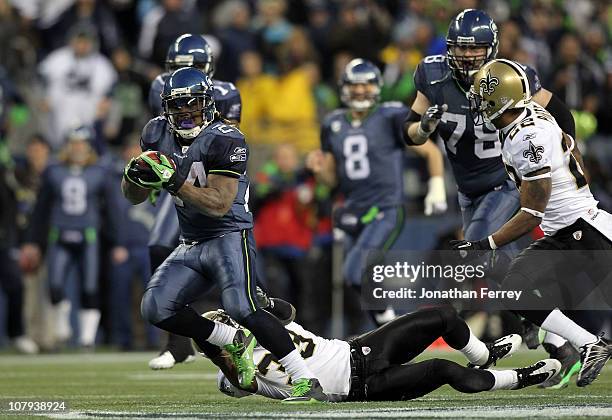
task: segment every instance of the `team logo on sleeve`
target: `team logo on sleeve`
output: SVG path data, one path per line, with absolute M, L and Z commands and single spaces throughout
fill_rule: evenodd
M 523 152 L 523 156 L 524 158 L 528 158 L 530 162 L 537 164 L 538 163 L 542 160 L 542 155 L 544 151 L 544 147 L 539 145 L 535 146 L 530 140 L 529 142 L 529 148 Z
M 499 80 L 497 77 L 491 76 L 490 71 L 487 71 L 486 78 L 481 79 L 479 84 L 481 91 L 488 95 L 492 94 L 495 90 L 495 86 L 499 86 Z
M 230 161 L 233 162 L 243 162 L 247 160 L 247 149 L 243 147 L 236 147 L 234 150 L 232 155 L 230 155 Z

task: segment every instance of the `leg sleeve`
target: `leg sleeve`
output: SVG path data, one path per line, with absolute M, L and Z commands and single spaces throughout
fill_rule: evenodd
M 369 376 L 366 381 L 367 385 L 367 399 L 375 401 L 394 400 L 408 400 L 420 397 L 429 393 L 444 385 L 448 384 L 456 390 L 465 393 L 472 393 L 490 390 L 493 386 L 495 381 L 493 376 L 489 371 L 465 368 L 451 361 L 439 359 L 432 359 L 414 364 L 393 366 L 382 372 Z
M 371 347 L 371 351 L 368 357 L 368 362 L 372 370 L 379 370 L 387 366 L 406 363 L 422 352 L 439 337 L 443 336 L 451 345 L 460 346 L 462 342 L 466 343 L 469 338 L 469 330 L 465 322 L 458 317 L 456 312 L 451 306 L 427 309 L 401 316 L 375 330 L 358 337 L 355 341 L 361 346 Z

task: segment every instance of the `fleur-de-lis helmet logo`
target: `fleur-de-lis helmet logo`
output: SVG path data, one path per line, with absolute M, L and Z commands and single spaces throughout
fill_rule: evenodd
M 544 147 L 539 145 L 535 146 L 530 140 L 529 144 L 528 149 L 523 152 L 523 157 L 528 159 L 532 162 L 537 164 L 541 159 L 542 161 L 542 154 L 544 151 Z
M 496 76 L 491 76 L 490 71 L 491 70 L 488 70 L 485 78 L 482 78 L 479 83 L 480 88 L 482 93 L 483 92 L 489 95 L 493 93 L 495 90 L 495 86 L 499 86 L 499 80 Z

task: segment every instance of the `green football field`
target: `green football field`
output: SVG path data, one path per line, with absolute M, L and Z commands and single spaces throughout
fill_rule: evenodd
M 608 365 L 598 380 L 588 388 L 577 388 L 574 383 L 564 390 L 550 391 L 533 388 L 517 391 L 501 391 L 468 395 L 458 393 L 447 386 L 420 399 L 403 402 L 373 403 L 347 403 L 289 406 L 259 397 L 236 399 L 225 396 L 216 390 L 216 369 L 202 357 L 192 364 L 178 366 L 167 371 L 151 371 L 146 364 L 153 353 L 100 353 L 95 354 L 63 354 L 28 357 L 8 354 L 0 354 L 0 418 L 33 418 L 35 413 L 15 413 L 8 410 L 10 401 L 66 401 L 68 411 L 53 413 L 39 413 L 37 418 L 76 419 L 99 418 L 178 418 L 182 419 L 245 418 L 365 418 L 570 418 L 612 418 L 612 364 Z M 522 351 L 499 365 L 512 367 L 529 364 L 544 356 L 541 352 Z M 460 355 L 449 352 L 425 353 L 425 355 L 452 359 L 463 363 Z

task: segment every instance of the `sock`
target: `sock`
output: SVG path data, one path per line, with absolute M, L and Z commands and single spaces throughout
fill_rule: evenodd
M 291 377 L 292 381 L 303 378 L 314 378 L 316 377 L 310 370 L 307 366 L 304 360 L 297 350 L 296 348 L 287 355 L 279 360 L 282 365 L 289 376 Z
M 217 346 L 222 347 L 233 342 L 234 337 L 237 331 L 237 329 L 225 324 L 215 321 L 214 323 L 215 325 L 213 330 L 209 337 L 205 340 L 210 343 Z
M 571 342 L 576 348 L 595 342 L 598 338 L 593 334 L 584 329 L 562 313 L 559 309 L 555 309 L 547 316 L 541 326 L 544 330 L 557 334 Z
M 81 346 L 92 346 L 95 344 L 95 340 L 101 315 L 99 309 L 83 309 L 79 311 L 80 341 Z
M 557 348 L 559 348 L 563 346 L 567 341 L 563 338 L 556 334 L 550 332 L 546 332 L 546 334 L 543 340 L 543 343 L 547 343 L 552 345 Z
M 494 376 L 495 380 L 494 384 L 490 391 L 499 390 L 506 390 L 513 389 L 518 382 L 518 378 L 516 370 L 494 370 L 486 369 L 486 371 L 490 373 Z
M 476 337 L 470 330 L 468 343 L 465 347 L 458 350 L 463 353 L 470 363 L 477 365 L 482 365 L 488 360 L 489 356 L 489 351 L 485 344 Z
M 57 339 L 61 341 L 67 341 L 71 337 L 72 333 L 72 329 L 70 323 L 71 302 L 67 300 L 63 300 L 56 304 L 52 306 L 53 315 L 55 320 L 55 331 Z

